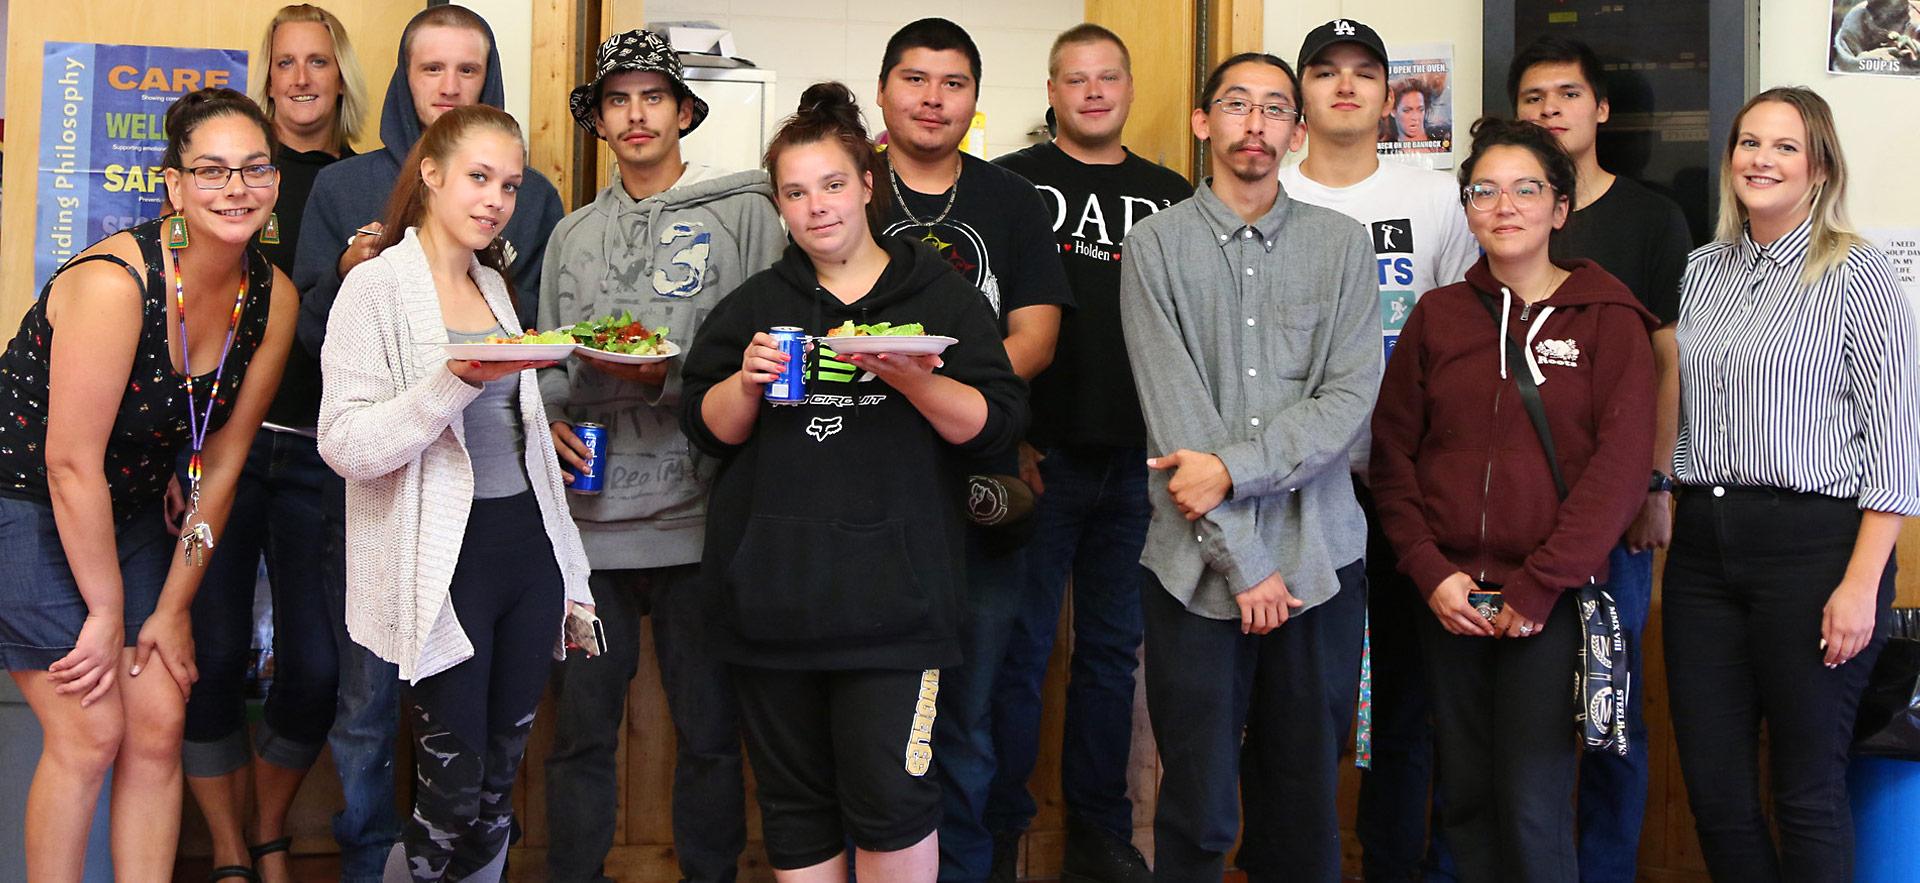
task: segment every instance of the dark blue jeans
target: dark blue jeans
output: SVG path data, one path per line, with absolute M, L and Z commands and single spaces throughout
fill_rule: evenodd
M 1130 840 L 1133 810 L 1127 795 L 1127 771 L 1132 741 L 1135 674 L 1143 631 L 1139 594 L 1147 571 L 1138 563 L 1152 509 L 1147 496 L 1144 448 L 1049 448 L 1040 466 L 1045 488 L 1037 503 L 1035 536 L 1026 550 L 1027 584 L 993 693 L 992 722 L 998 763 L 984 816 L 987 829 L 997 835 L 1024 831 L 1038 809 L 1026 786 L 1038 758 L 1043 685 L 1070 574 L 1073 588 L 1073 638 L 1060 778 L 1067 812 Z
M 333 476 L 325 489 L 326 546 L 323 557 L 323 577 L 340 665 L 337 713 L 328 740 L 343 790 L 344 808 L 333 816 L 333 832 L 341 851 L 341 878 L 344 883 L 370 883 L 381 880 L 387 857 L 399 835 L 394 786 L 394 742 L 398 725 L 400 685 L 397 668 L 351 640 L 345 625 L 345 482 Z
M 1637 856 L 1648 784 L 1648 751 L 1643 709 L 1647 694 L 1640 640 L 1651 610 L 1653 552 L 1631 553 L 1624 544 L 1616 546 L 1609 558 L 1610 588 L 1618 607 L 1628 653 L 1631 684 L 1628 717 L 1629 754 L 1624 757 L 1605 751 L 1583 751 L 1578 788 L 1578 861 L 1581 883 L 1632 883 L 1636 877 Z
M 258 431 L 239 480 L 227 522 L 191 607 L 198 679 L 186 706 L 184 763 L 187 776 L 218 776 L 247 764 L 245 677 L 253 633 L 253 604 L 259 561 L 265 556 L 273 602 L 275 671 L 257 740 L 260 757 L 286 769 L 307 769 L 318 756 L 335 715 L 338 660 L 322 578 L 323 537 L 322 488 L 331 475 L 311 438 L 265 429 Z
M 934 773 L 942 789 L 943 819 L 939 829 L 940 881 L 982 881 L 988 876 L 992 858 L 992 838 L 984 820 L 996 768 L 993 704 L 997 676 L 1011 640 L 1025 590 L 1023 551 L 995 555 L 983 549 L 981 531 L 969 528 L 967 540 L 967 616 L 960 630 L 964 663 L 942 671 L 934 733 Z

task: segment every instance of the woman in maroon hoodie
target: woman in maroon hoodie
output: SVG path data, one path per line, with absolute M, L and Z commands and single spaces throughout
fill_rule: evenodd
M 1461 282 L 1421 297 L 1390 359 L 1373 420 L 1372 482 L 1379 513 L 1405 572 L 1427 598 L 1436 620 L 1421 635 L 1433 682 L 1440 779 L 1448 783 L 1441 820 L 1465 881 L 1574 881 L 1577 877 L 1573 806 L 1577 753 L 1573 683 L 1582 631 L 1570 588 L 1605 579 L 1608 556 L 1642 501 L 1653 430 L 1654 376 L 1649 334 L 1657 322 L 1622 283 L 1589 261 L 1552 262 L 1548 236 L 1566 220 L 1575 184 L 1572 162 L 1545 130 L 1527 123 L 1488 118 L 1473 126 L 1473 148 L 1460 173 L 1468 224 L 1486 253 Z M 1538 388 L 1565 492 L 1564 499 L 1522 397 L 1527 377 Z

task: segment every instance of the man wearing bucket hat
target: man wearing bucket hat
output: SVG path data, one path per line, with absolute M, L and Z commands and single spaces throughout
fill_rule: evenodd
M 577 470 L 589 453 L 573 431 L 574 423 L 598 423 L 607 430 L 603 490 L 568 497 L 592 567 L 591 586 L 606 635 L 606 654 L 557 662 L 552 680 L 559 722 L 547 767 L 548 869 L 552 881 L 603 881 L 602 864 L 612 843 L 619 797 L 616 756 L 629 683 L 639 669 L 640 618 L 651 613 L 656 654 L 677 739 L 672 808 L 675 852 L 687 881 L 732 881 L 746 836 L 738 719 L 726 669 L 704 646 L 694 588 L 704 537 L 706 488 L 675 417 L 682 387 L 678 359 L 633 366 L 578 358 L 540 372 L 541 388 L 559 456 Z M 786 244 L 765 172 L 726 173 L 683 160 L 679 142 L 705 120 L 709 107 L 688 88 L 679 58 L 661 36 L 643 29 L 615 35 L 598 48 L 593 80 L 572 90 L 570 108 L 577 123 L 607 142 L 618 163 L 618 179 L 554 227 L 541 284 L 538 326 L 546 329 L 623 312 L 685 349 L 712 308 L 746 277 L 770 266 Z

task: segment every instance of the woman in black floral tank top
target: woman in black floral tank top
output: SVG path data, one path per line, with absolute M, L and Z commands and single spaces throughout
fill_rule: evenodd
M 144 878 L 171 876 L 181 806 L 180 747 L 185 700 L 196 677 L 189 611 L 207 553 L 221 532 L 246 452 L 278 384 L 298 309 L 294 288 L 252 246 L 271 217 L 278 190 L 271 129 L 255 104 L 231 89 L 209 89 L 185 95 L 167 111 L 165 170 L 170 216 L 106 237 L 54 274 L 0 360 L 0 560 L 0 656 L 46 733 L 25 815 L 27 877 L 36 880 L 78 880 L 100 784 L 112 770 L 115 871 Z M 160 503 L 177 455 L 183 448 L 200 451 L 195 508 L 178 543 L 167 534 Z

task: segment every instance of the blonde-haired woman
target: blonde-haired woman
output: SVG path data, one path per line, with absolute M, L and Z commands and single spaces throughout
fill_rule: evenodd
M 201 678 L 188 701 L 182 761 L 188 787 L 208 822 L 215 878 L 289 880 L 284 822 L 295 793 L 323 747 L 334 716 L 339 667 L 326 592 L 321 580 L 324 539 L 321 496 L 329 474 L 314 445 L 320 388 L 317 358 L 294 346 L 260 433 L 256 434 L 235 492 L 230 527 L 216 549 L 192 609 L 196 662 Z M 290 274 L 305 203 L 319 169 L 353 153 L 348 141 L 358 134 L 365 101 L 365 84 L 341 22 L 324 9 L 305 4 L 282 7 L 267 26 L 249 90 L 273 129 L 281 194 L 258 245 L 269 262 Z M 273 595 L 273 672 L 262 721 L 248 739 L 246 676 L 252 657 L 254 584 L 264 555 Z
M 1721 211 L 1716 240 L 1689 257 L 1677 327 L 1682 405 L 1674 475 L 1682 487 L 1664 582 L 1665 649 L 1670 695 L 1683 773 L 1709 871 L 1714 879 L 1745 883 L 1843 881 L 1852 879 L 1853 833 L 1844 773 L 1857 703 L 1885 638 L 1896 568 L 1890 557 L 1904 517 L 1920 513 L 1920 378 L 1915 319 L 1886 257 L 1849 229 L 1844 214 L 1846 167 L 1827 103 L 1810 89 L 1774 88 L 1752 98 L 1736 118 L 1721 165 Z M 1758 733 L 1763 720 L 1769 734 L 1772 808 L 1781 839 L 1776 850 L 1760 801 Z
M 344 26 L 332 12 L 309 3 L 283 6 L 268 23 L 257 57 L 266 63 L 250 65 L 248 91 L 273 125 L 280 149 L 275 161 L 282 168 L 282 197 L 278 212 L 280 243 L 268 243 L 262 250 L 274 264 L 290 274 L 304 205 L 319 169 L 339 159 L 355 155 L 350 143 L 361 136 L 368 103 L 367 84 Z

